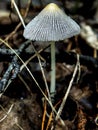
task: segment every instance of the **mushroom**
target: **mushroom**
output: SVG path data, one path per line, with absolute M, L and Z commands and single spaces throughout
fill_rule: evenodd
M 55 3 L 50 3 L 32 20 L 27 25 L 24 30 L 23 36 L 27 39 L 35 41 L 49 41 L 51 45 L 51 83 L 50 90 L 51 98 L 53 98 L 55 94 L 55 62 L 55 41 L 64 40 L 65 38 L 69 38 L 80 33 L 80 28 L 78 24 L 68 16 L 64 13 L 64 11 L 59 8 Z

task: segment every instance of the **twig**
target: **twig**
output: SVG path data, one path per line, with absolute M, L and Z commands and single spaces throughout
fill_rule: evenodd
M 26 82 L 25 81 L 19 73 L 18 75 L 19 79 L 21 80 L 30 94 L 30 95 L 34 96 L 33 95 L 31 91 L 30 88 Z
M 6 115 L 2 119 L 0 119 L 0 122 L 4 121 L 7 117 L 11 111 L 14 105 L 14 104 L 11 105 L 9 109 L 8 112 L 6 112 Z M 4 108 L 3 108 L 4 109 Z M 4 111 L 5 111 L 5 110 Z
M 44 102 L 44 109 L 42 121 L 41 130 L 44 130 L 45 122 L 46 117 L 46 113 L 47 109 L 46 111 L 47 105 L 46 99 Z
M 16 78 L 19 71 L 19 64 L 15 62 L 17 61 L 13 61 L 15 60 L 14 58 L 12 62 L 3 76 L 3 77 L 0 82 L 0 90 L 1 92 L 4 91 L 5 87 L 7 84 L 9 80 L 10 78 L 10 80 Z M 14 73 L 11 72 L 14 70 Z
M 20 66 L 18 62 L 18 57 L 15 55 L 12 60 L 12 61 L 9 66 L 2 78 L 0 82 L 0 91 L 2 92 L 3 90 L 3 94 L 6 89 L 6 86 L 9 81 L 10 81 L 10 84 L 12 80 L 16 78 L 20 70 Z M 30 41 L 26 41 L 25 43 L 21 45 L 17 52 L 18 55 L 20 55 L 23 50 L 28 46 Z M 12 74 L 13 69 L 14 71 Z
M 75 77 L 78 69 L 78 66 L 79 62 L 78 64 L 79 60 L 79 55 L 77 53 L 77 62 L 73 73 L 72 78 L 70 82 L 64 97 L 62 102 L 60 106 L 56 116 L 56 120 L 58 120 L 64 107 L 66 101 L 68 96 L 73 83 Z
M 20 130 L 24 130 L 17 122 L 16 125 Z
M 11 1 L 14 6 L 19 17 L 24 28 L 25 28 L 25 24 L 20 13 L 18 8 L 14 0 L 11 0 Z

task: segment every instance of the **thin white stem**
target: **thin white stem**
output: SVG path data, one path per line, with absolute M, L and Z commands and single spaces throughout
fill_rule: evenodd
M 51 97 L 53 100 L 55 93 L 56 89 L 55 91 L 56 87 L 56 77 L 55 79 L 56 75 L 55 64 L 55 42 L 51 42 L 51 80 L 50 91 Z
M 75 77 L 78 69 L 78 66 L 79 62 L 78 64 L 79 60 L 79 55 L 77 53 L 77 61 L 73 74 L 70 82 L 64 97 L 62 102 L 60 106 L 56 116 L 56 120 L 58 120 L 64 107 L 66 101 L 68 96 L 73 83 Z
M 24 28 L 25 28 L 25 24 L 22 17 L 16 4 L 14 0 L 11 0 L 11 1 L 14 6 L 19 17 Z

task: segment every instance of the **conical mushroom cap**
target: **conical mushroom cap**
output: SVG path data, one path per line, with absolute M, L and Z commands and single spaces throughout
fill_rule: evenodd
M 23 36 L 27 39 L 39 41 L 54 41 L 65 40 L 63 39 L 67 38 L 71 37 L 80 33 L 80 28 L 77 23 L 65 14 L 56 4 L 52 3 L 50 3 L 32 20 L 31 21 L 26 27 L 24 31 Z

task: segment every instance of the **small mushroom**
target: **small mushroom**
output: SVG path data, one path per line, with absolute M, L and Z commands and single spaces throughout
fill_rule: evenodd
M 54 95 L 51 96 L 54 97 L 55 89 L 55 41 L 64 40 L 65 38 L 69 38 L 80 33 L 80 28 L 77 23 L 65 14 L 64 11 L 59 8 L 56 4 L 52 3 L 50 3 L 32 20 L 31 21 L 25 28 L 23 35 L 26 39 L 34 40 L 39 41 L 50 41 L 51 47 L 51 80 L 50 93 Z

